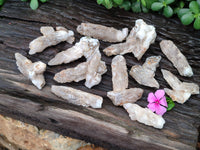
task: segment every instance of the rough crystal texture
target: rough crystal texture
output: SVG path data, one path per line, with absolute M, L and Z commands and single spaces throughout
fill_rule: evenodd
M 64 63 L 66 64 L 76 60 L 82 57 L 82 56 L 89 57 L 94 51 L 98 46 L 99 48 L 99 41 L 96 39 L 94 39 L 86 37 L 82 37 L 78 43 L 77 43 L 72 47 L 66 50 L 59 53 L 52 59 L 48 62 L 48 65 L 52 66 L 54 65 L 58 65 Z
M 129 88 L 131 89 L 127 89 L 122 91 L 113 91 L 107 92 L 107 96 L 112 100 L 113 104 L 117 106 L 121 106 L 126 103 L 133 103 L 135 102 L 142 97 L 143 91 L 143 89 L 137 88 Z
M 75 38 L 74 37 L 74 32 L 63 27 L 56 27 L 56 32 L 53 27 L 47 26 L 45 26 L 40 28 L 40 32 L 44 35 L 33 40 L 29 45 L 30 50 L 29 53 L 31 55 L 41 52 L 46 48 L 53 45 L 56 45 L 61 42 L 66 41 L 71 44 L 72 44 Z
M 165 121 L 162 117 L 162 116 L 156 114 L 151 111 L 151 110 L 147 108 L 143 108 L 136 104 L 127 103 L 122 106 L 127 110 L 127 111 L 129 114 L 129 118 L 130 116 L 131 120 L 137 120 L 139 122 L 149 126 L 153 126 L 155 128 L 162 129 L 165 123 Z
M 89 23 L 80 23 L 82 24 L 77 27 L 77 32 L 78 32 L 82 35 L 88 36 L 101 40 L 111 42 L 120 42 L 124 40 L 127 37 L 128 33 L 128 28 L 123 28 L 122 31 L 116 29 L 112 27 L 107 27 L 102 25 Z
M 112 71 L 112 79 L 113 87 L 113 91 L 121 91 L 125 90 L 128 86 L 128 75 L 127 70 L 126 61 L 124 57 L 120 55 L 116 56 L 112 59 L 112 65 L 111 63 Z
M 160 42 L 160 46 L 162 51 L 173 64 L 176 69 L 177 67 L 177 69 L 180 74 L 180 75 L 184 76 L 189 77 L 193 76 L 193 72 L 191 67 L 188 62 L 186 58 L 177 47 L 172 41 L 168 40 L 164 40 Z
M 156 36 L 156 34 L 155 27 L 151 25 L 147 25 L 142 19 L 138 19 L 137 21 L 136 19 L 136 24 L 131 31 L 128 37 L 127 38 L 125 43 L 114 44 L 104 49 L 103 52 L 108 56 L 121 54 L 121 55 L 132 52 L 137 59 L 140 60 L 151 44 L 154 43 Z
M 171 90 L 167 88 L 164 89 L 167 94 L 172 98 L 172 100 L 182 104 L 186 102 L 190 97 L 193 94 L 199 94 L 199 86 L 197 84 L 193 83 L 182 82 L 174 75 L 170 72 L 166 70 L 163 69 L 161 70 L 164 78 L 172 88 L 174 90 Z
M 150 56 L 152 57 L 148 57 L 143 65 L 143 66 L 136 65 L 131 68 L 130 73 L 130 74 L 139 84 L 151 87 L 154 87 L 159 88 L 159 83 L 155 80 L 154 76 L 155 76 L 156 67 L 160 66 L 159 65 L 160 59 L 161 61 L 161 56 Z
M 51 90 L 54 94 L 66 100 L 70 103 L 77 105 L 80 105 L 86 107 L 92 106 L 90 107 L 94 108 L 100 108 L 102 107 L 103 99 L 101 96 L 99 96 L 92 94 L 79 90 L 70 87 L 64 86 L 58 86 L 52 85 Z
M 45 84 L 45 80 L 43 74 L 46 69 L 46 64 L 40 61 L 33 63 L 28 59 L 22 55 L 18 53 L 15 53 L 15 55 L 16 63 L 20 72 L 25 76 L 30 79 L 35 86 L 39 89 L 43 89 L 42 88 Z

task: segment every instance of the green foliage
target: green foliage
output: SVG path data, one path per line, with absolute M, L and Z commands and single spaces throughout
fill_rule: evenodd
M 47 2 L 49 0 L 30 0 L 30 7 L 32 10 L 36 10 L 39 6 L 39 1 L 43 3 Z M 26 2 L 29 0 L 22 0 L 20 1 Z
M 100 6 L 100 4 L 104 6 L 108 9 L 110 9 L 113 7 L 118 7 L 123 9 L 127 11 L 131 11 L 137 13 L 143 12 L 146 13 L 150 11 L 154 11 L 164 15 L 164 16 L 168 18 L 173 16 L 175 14 L 179 17 L 183 25 L 188 25 L 192 23 L 193 23 L 193 27 L 198 30 L 200 29 L 200 0 L 97 0 L 97 2 Z
M 175 105 L 175 104 L 171 98 L 167 97 L 166 96 L 167 105 L 168 103 L 167 111 L 170 111 Z

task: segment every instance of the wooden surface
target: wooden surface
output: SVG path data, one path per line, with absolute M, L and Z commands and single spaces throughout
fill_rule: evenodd
M 17 69 L 14 57 L 14 53 L 19 52 L 34 61 L 40 60 L 46 63 L 60 51 L 73 46 L 64 42 L 52 47 L 46 49 L 44 52 L 31 56 L 27 55 L 29 42 L 41 35 L 39 31 L 41 26 L 48 25 L 56 26 L 60 25 L 75 31 L 76 42 L 81 37 L 74 29 L 82 22 L 88 22 L 97 23 L 118 28 L 127 27 L 130 29 L 134 26 L 135 20 L 141 18 L 149 24 L 155 25 L 158 36 L 155 43 L 150 48 L 139 62 L 130 54 L 125 55 L 129 71 L 131 66 L 137 64 L 142 64 L 148 56 L 157 55 L 161 55 L 162 59 L 159 67 L 156 72 L 156 77 L 162 88 L 169 86 L 162 77 L 160 69 L 163 68 L 171 71 L 183 81 L 194 82 L 200 85 L 200 31 L 196 31 L 189 27 L 182 26 L 177 19 L 166 19 L 160 15 L 150 14 L 136 14 L 117 9 L 108 10 L 96 4 L 94 0 L 89 1 L 79 0 L 75 1 L 69 0 L 51 0 L 47 3 L 42 5 L 38 10 L 34 11 L 28 7 L 28 3 L 24 3 L 18 0 L 7 1 L 0 13 L 0 113 L 37 126 L 41 128 L 52 130 L 61 134 L 85 140 L 110 149 L 145 149 L 149 148 L 157 150 L 162 149 L 195 149 L 198 139 L 198 128 L 200 124 L 200 95 L 195 95 L 191 97 L 189 101 L 182 105 L 176 103 L 175 108 L 171 111 L 166 113 L 164 116 L 166 123 L 162 130 L 155 129 L 151 127 L 146 126 L 135 121 L 131 121 L 126 111 L 121 107 L 115 107 L 106 96 L 106 92 L 112 90 L 111 73 L 111 69 L 110 64 L 113 57 L 106 57 L 102 52 L 102 59 L 107 62 L 108 72 L 104 75 L 101 83 L 90 90 L 84 87 L 84 82 L 63 84 L 85 91 L 103 96 L 104 100 L 102 109 L 85 108 L 69 104 L 63 100 L 56 97 L 50 91 L 50 85 L 58 84 L 53 80 L 54 74 L 63 69 L 74 66 L 85 60 L 83 58 L 70 64 L 52 67 L 48 67 L 45 76 L 47 84 L 41 92 L 33 86 Z M 194 71 L 194 76 L 190 78 L 181 77 L 177 71 L 162 53 L 159 47 L 159 42 L 163 39 L 170 39 L 179 47 L 186 56 Z M 145 91 L 143 98 L 136 103 L 144 107 L 147 106 L 147 96 L 149 92 L 153 92 L 157 89 L 150 88 L 137 84 L 135 80 L 129 77 L 129 87 L 142 87 Z M 110 44 L 101 41 L 101 50 Z

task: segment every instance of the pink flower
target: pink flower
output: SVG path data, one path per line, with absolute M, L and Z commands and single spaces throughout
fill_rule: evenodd
M 157 113 L 155 114 L 162 115 L 167 111 L 167 106 L 168 108 L 167 102 L 165 96 L 165 91 L 163 90 L 158 90 L 155 92 L 155 96 L 154 93 L 151 92 L 150 94 L 149 92 L 148 99 L 149 104 L 146 106 L 152 111 Z

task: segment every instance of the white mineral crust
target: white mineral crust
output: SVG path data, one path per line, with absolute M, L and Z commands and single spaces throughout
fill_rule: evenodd
M 77 27 L 77 32 L 78 32 L 82 35 L 88 36 L 101 40 L 111 42 L 120 42 L 124 40 L 127 37 L 128 33 L 128 28 L 123 28 L 122 31 L 116 29 L 112 27 L 107 27 L 102 25 L 89 23 L 80 23 L 82 24 Z
M 140 99 L 141 98 L 143 93 L 143 89 L 139 88 L 129 88 L 131 89 L 126 89 L 122 91 L 113 91 L 107 92 L 107 96 L 112 100 L 113 104 L 117 106 L 121 106 L 126 103 L 133 103 Z
M 60 97 L 66 100 L 70 103 L 77 105 L 80 105 L 86 107 L 92 106 L 90 107 L 94 108 L 100 108 L 102 107 L 103 99 L 101 96 L 96 95 L 92 94 L 79 90 L 70 87 L 64 86 L 60 86 L 52 85 L 51 89 L 52 93 L 53 93 L 59 97 Z
M 176 69 L 177 67 L 177 69 L 180 74 L 180 75 L 184 76 L 189 77 L 193 76 L 193 72 L 191 67 L 188 62 L 186 58 L 177 47 L 172 41 L 168 40 L 164 40 L 160 42 L 160 46 L 162 51 L 173 64 Z
M 142 19 L 137 19 L 136 22 L 135 27 L 133 27 L 128 37 L 127 38 L 125 43 L 114 44 L 104 49 L 103 52 L 108 56 L 121 54 L 121 55 L 132 52 L 137 59 L 140 60 L 144 54 L 148 49 L 150 45 L 150 44 L 154 43 L 155 40 L 157 35 L 155 29 L 155 27 L 151 25 L 147 25 Z
M 45 84 L 45 80 L 43 74 L 46 69 L 46 64 L 40 61 L 33 63 L 28 59 L 22 55 L 18 53 L 15 53 L 16 63 L 20 72 L 25 76 L 30 79 L 35 86 L 39 89 L 43 89 L 42 88 Z
M 127 110 L 127 111 L 129 114 L 129 118 L 130 116 L 131 120 L 137 120 L 139 122 L 149 126 L 153 126 L 155 128 L 162 129 L 165 123 L 165 121 L 162 117 L 162 116 L 156 114 L 151 111 L 151 110 L 147 108 L 143 108 L 136 104 L 127 103 L 122 106 Z
M 44 35 L 34 39 L 31 43 L 30 41 L 29 47 L 30 49 L 29 54 L 32 55 L 36 53 L 42 52 L 44 49 L 50 46 L 56 45 L 61 42 L 66 41 L 71 44 L 72 44 L 75 38 L 74 37 L 74 32 L 63 27 L 56 27 L 56 32 L 53 27 L 47 26 L 45 26 L 40 28 L 40 32 Z
M 162 69 L 161 71 L 162 73 L 164 78 L 172 88 L 173 90 L 166 88 L 164 88 L 165 92 L 172 98 L 172 100 L 182 104 L 186 102 L 190 97 L 191 95 L 195 94 L 199 94 L 199 86 L 197 84 L 193 83 L 182 82 L 174 75 L 170 72 L 166 70 Z
M 139 84 L 151 87 L 154 87 L 159 88 L 159 83 L 155 80 L 154 76 L 155 76 L 156 67 L 160 66 L 159 65 L 160 59 L 161 61 L 161 56 L 150 56 L 152 57 L 148 57 L 143 65 L 143 66 L 136 65 L 131 68 L 130 73 L 130 74 Z

